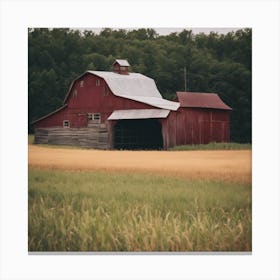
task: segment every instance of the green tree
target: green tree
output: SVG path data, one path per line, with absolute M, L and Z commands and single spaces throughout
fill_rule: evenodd
M 202 92 L 217 92 L 225 102 L 234 109 L 231 114 L 231 140 L 239 142 L 251 142 L 251 91 L 252 33 L 251 29 L 243 29 L 223 35 L 213 32 L 207 35 L 203 33 L 194 35 L 191 30 L 185 29 L 181 32 L 172 33 L 166 36 L 159 36 L 153 28 L 143 28 L 131 30 L 104 28 L 98 35 L 91 31 L 80 31 L 64 28 L 49 29 L 45 28 L 33 28 L 28 30 L 28 85 L 29 123 L 34 120 L 58 108 L 61 104 L 72 80 L 88 69 L 110 71 L 115 58 L 126 58 L 130 62 L 132 71 L 141 73 L 154 79 L 160 91 L 165 98 L 174 99 L 176 91 L 184 91 L 184 67 L 187 71 L 187 90 Z M 29 132 L 33 127 L 29 125 Z

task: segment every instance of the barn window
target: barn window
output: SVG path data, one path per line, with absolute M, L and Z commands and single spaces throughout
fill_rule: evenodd
M 100 86 L 100 79 L 97 79 L 96 82 L 96 86 Z
M 68 120 L 63 120 L 63 127 L 66 128 L 70 127 L 70 121 Z
M 88 120 L 90 120 L 95 123 L 100 123 L 101 119 L 101 114 L 99 113 L 88 113 Z
M 84 81 L 82 79 L 80 82 L 80 87 L 84 87 Z
M 99 120 L 100 122 L 101 117 L 100 113 L 94 113 L 92 119 L 95 120 Z

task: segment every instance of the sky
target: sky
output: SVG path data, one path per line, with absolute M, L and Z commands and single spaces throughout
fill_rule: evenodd
M 160 35 L 167 35 L 174 32 L 180 32 L 184 29 L 192 30 L 194 34 L 197 34 L 202 32 L 206 34 L 208 34 L 211 32 L 216 32 L 221 34 L 225 34 L 232 31 L 236 31 L 239 29 L 243 28 L 245 27 L 241 27 L 235 28 L 237 27 L 229 28 L 194 28 L 190 27 L 178 28 L 156 28 L 150 27 L 152 28 Z M 82 31 L 86 30 L 90 30 L 94 32 L 94 33 L 98 33 L 103 29 L 101 28 L 77 28 L 78 29 Z M 137 27 L 134 28 L 130 27 L 128 28 L 122 28 L 125 29 L 131 30 L 133 29 L 137 29 Z M 119 29 L 114 27 L 113 29 Z M 73 29 L 77 29 L 75 28 L 73 28 Z

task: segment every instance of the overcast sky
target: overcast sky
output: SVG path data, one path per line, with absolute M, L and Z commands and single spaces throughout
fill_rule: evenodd
M 223 34 L 225 34 L 232 31 L 235 31 L 242 28 L 243 27 L 235 28 L 193 28 L 189 27 L 179 28 L 156 28 L 150 27 L 152 28 L 160 35 L 166 35 L 175 32 L 181 32 L 183 29 L 192 30 L 194 34 L 197 34 L 202 32 L 208 34 L 212 31 L 215 32 Z M 98 33 L 103 29 L 101 28 L 76 28 L 82 31 L 86 30 L 90 30 L 94 32 L 94 33 Z M 127 28 L 121 28 L 130 30 L 137 29 L 137 27 L 134 28 L 131 27 Z M 112 29 L 120 29 L 115 27 Z

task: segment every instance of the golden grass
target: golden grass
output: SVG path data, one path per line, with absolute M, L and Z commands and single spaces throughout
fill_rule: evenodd
M 124 251 L 133 252 L 202 251 L 229 251 L 234 252 L 239 251 L 248 252 L 252 251 L 251 214 L 251 186 L 248 184 L 201 180 L 193 180 L 135 173 L 115 173 L 100 171 L 69 171 L 29 168 L 28 207 L 28 251 Z
M 29 145 L 29 167 L 66 170 L 100 170 L 114 172 L 132 172 L 136 171 L 161 175 L 162 174 L 172 176 L 195 179 L 196 178 L 221 180 L 239 182 L 251 182 L 251 150 L 204 151 L 115 151 L 93 150 L 69 149 L 58 148 L 56 149 L 45 147 Z

